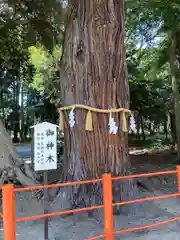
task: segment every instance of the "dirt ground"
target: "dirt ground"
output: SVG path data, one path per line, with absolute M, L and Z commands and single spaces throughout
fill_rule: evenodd
M 159 200 L 143 203 L 142 208 L 135 214 L 114 216 L 114 225 L 116 230 L 121 229 L 140 226 L 162 221 L 179 216 L 180 210 L 180 200 L 176 198 L 168 198 L 170 199 Z M 103 225 L 93 219 L 88 218 L 86 214 L 73 216 L 50 218 L 49 235 L 49 240 L 83 240 L 103 233 Z M 135 155 L 134 152 L 131 156 L 132 170 L 133 173 L 140 173 L 160 171 L 176 169 L 176 165 L 172 163 L 176 157 L 167 151 L 154 154 L 146 153 L 142 155 Z M 162 195 L 177 192 L 177 180 L 175 175 L 163 175 L 165 176 L 139 179 L 138 185 L 140 190 L 140 197 Z M 116 239 L 127 240 L 135 239 L 144 240 L 155 240 L 161 238 L 164 240 L 180 239 L 180 226 L 179 222 L 172 223 L 143 231 L 140 231 L 120 234 L 116 236 Z M 32 196 L 30 192 L 25 192 L 21 193 L 16 193 L 16 216 L 20 217 L 33 215 L 37 215 L 43 212 L 43 206 L 41 202 L 37 203 L 36 199 L 32 199 Z M 43 220 L 35 220 L 30 222 L 18 223 L 16 227 L 17 233 L 17 240 L 43 240 Z M 59 195 L 51 205 L 49 210 L 52 212 L 55 211 L 59 211 L 62 209 L 61 202 L 64 207 L 65 196 Z M 3 239 L 3 232 L 1 228 L 0 235 L 0 239 Z M 100 219 L 103 218 L 103 212 L 100 210 Z

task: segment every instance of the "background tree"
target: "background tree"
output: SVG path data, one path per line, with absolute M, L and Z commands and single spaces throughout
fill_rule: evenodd
M 162 1 L 153 1 L 149 2 L 139 1 L 136 3 L 130 0 L 128 0 L 127 3 L 130 15 L 129 16 L 129 22 L 131 22 L 131 30 L 133 29 L 138 36 L 143 36 L 146 40 L 146 44 L 153 44 L 153 48 L 159 41 L 159 54 L 158 58 L 156 62 L 159 67 L 165 66 L 169 74 L 168 75 L 171 80 L 172 85 L 172 99 L 170 95 L 170 97 L 173 101 L 173 111 L 171 111 L 171 115 L 174 115 L 175 124 L 171 121 L 176 128 L 176 132 L 178 147 L 178 155 L 180 151 L 180 135 L 179 122 L 180 118 L 179 107 L 179 62 L 179 46 L 178 42 L 179 36 L 179 3 L 177 0 L 169 1 L 170 0 Z M 135 16 L 138 16 L 134 22 Z
M 2 51 L 0 55 L 0 60 L 2 75 L 1 81 L 2 80 L 9 76 L 8 83 L 1 83 L 2 89 L 7 89 L 8 86 L 8 91 L 13 92 L 13 97 L 14 105 L 12 105 L 11 114 L 10 112 L 11 122 L 13 119 L 14 140 L 17 141 L 17 137 L 19 130 L 19 119 L 23 123 L 24 119 L 23 115 L 24 111 L 22 105 L 19 109 L 19 96 L 21 90 L 21 96 L 23 95 L 22 88 L 22 82 L 21 80 L 28 71 L 30 73 L 30 68 L 28 63 L 29 53 L 29 47 L 37 44 L 41 42 L 51 51 L 54 44 L 60 41 L 62 34 L 62 26 L 60 20 L 62 16 L 61 12 L 62 8 L 61 2 L 51 1 L 52 2 L 46 1 L 6 1 L 1 3 L 0 21 L 1 33 L 0 44 L 2 48 Z M 10 180 L 17 181 L 24 185 L 30 185 L 37 184 L 36 176 L 31 170 L 29 166 L 24 163 L 24 161 L 17 156 L 15 149 L 1 121 L 0 123 L 1 141 L 0 140 L 1 158 L 0 166 L 1 172 L 1 184 Z M 29 75 L 31 79 L 31 73 Z M 13 91 L 11 89 L 12 86 Z M 22 133 L 21 136 L 23 138 Z

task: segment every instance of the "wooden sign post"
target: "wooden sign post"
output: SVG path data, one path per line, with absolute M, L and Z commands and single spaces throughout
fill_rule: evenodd
M 47 214 L 48 212 L 48 201 L 49 203 L 48 189 L 44 189 L 44 214 Z M 44 240 L 49 240 L 48 227 L 48 218 L 45 218 L 44 221 Z M 43 177 L 43 181 L 44 185 L 48 185 L 48 172 L 46 171 L 44 171 Z
M 57 169 L 57 127 L 60 127 L 59 126 L 46 122 L 44 122 L 31 127 L 34 128 L 34 170 L 37 171 L 44 171 L 43 176 L 43 181 L 44 185 L 48 185 L 48 170 L 53 170 Z M 44 189 L 44 214 L 48 214 L 48 201 L 49 203 L 48 189 Z M 48 218 L 45 218 L 44 223 L 44 240 L 48 240 Z

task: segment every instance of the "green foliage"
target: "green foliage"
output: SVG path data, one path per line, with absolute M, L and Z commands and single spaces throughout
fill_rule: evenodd
M 56 45 L 53 49 L 51 53 L 48 51 L 42 46 L 33 46 L 29 48 L 29 59 L 30 63 L 34 66 L 35 72 L 33 78 L 33 82 L 31 83 L 31 87 L 34 88 L 39 91 L 44 92 L 44 94 L 48 95 L 48 98 L 54 99 L 58 99 L 60 97 L 59 94 L 58 88 L 54 88 L 58 82 L 58 65 L 60 60 L 61 54 L 61 49 L 60 47 Z
M 172 40 L 175 36 L 177 43 L 179 43 L 179 26 L 180 6 L 180 2 L 176 0 L 164 0 L 166 1 L 159 0 L 145 1 L 141 0 L 137 1 L 127 0 L 126 3 L 127 8 L 126 9 L 128 15 L 126 19 L 127 47 L 128 56 L 127 60 L 130 79 L 131 107 L 142 114 L 146 119 L 150 119 L 154 121 L 158 124 L 166 119 L 167 112 L 172 111 L 173 105 L 172 101 L 173 97 L 171 83 L 171 74 L 169 68 L 170 54 L 171 50 L 170 48 Z M 177 61 L 179 58 L 179 44 L 176 45 L 177 57 Z M 176 76 L 178 76 L 178 72 L 176 72 Z
M 41 0 L 37 1 L 33 0 L 24 0 L 20 1 L 14 0 L 8 0 L 3 3 L 1 0 L 0 25 L 0 45 L 1 49 L 0 56 L 0 108 L 0 116 L 8 122 L 17 121 L 17 115 L 20 115 L 20 99 L 21 83 L 23 86 L 24 102 L 24 106 L 27 106 L 27 96 L 31 96 L 34 92 L 41 91 L 43 101 L 47 107 L 48 111 L 52 108 L 51 104 L 45 102 L 50 100 L 49 96 L 52 91 L 52 85 L 56 78 L 58 60 L 61 52 L 60 49 L 64 28 L 64 18 L 65 10 L 62 4 L 63 1 L 50 0 Z M 28 112 L 29 108 L 24 108 L 24 121 L 28 123 L 31 117 Z M 37 45 L 38 52 L 31 53 L 32 49 L 35 50 Z M 14 86 L 18 85 L 18 91 Z M 41 61 L 38 60 L 42 57 Z

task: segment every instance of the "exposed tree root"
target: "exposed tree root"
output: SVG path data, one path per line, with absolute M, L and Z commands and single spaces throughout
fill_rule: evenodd
M 0 157 L 0 184 L 3 185 L 4 183 L 15 182 L 13 183 L 18 182 L 22 184 L 24 186 L 28 186 L 37 185 L 38 183 L 36 174 L 31 170 L 30 166 L 25 163 L 17 154 L 14 146 L 6 130 L 3 125 L 2 121 L 0 121 L 0 150 L 1 148 Z

